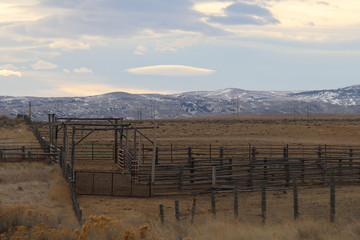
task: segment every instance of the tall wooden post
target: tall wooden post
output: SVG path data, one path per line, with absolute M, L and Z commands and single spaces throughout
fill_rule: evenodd
M 115 127 L 116 129 L 114 135 L 114 163 L 118 163 L 119 157 L 119 152 L 118 135 L 118 121 L 116 118 L 115 123 Z
M 140 137 L 142 137 L 139 133 L 139 138 L 138 149 L 139 147 L 138 152 L 138 158 L 139 164 L 142 158 L 142 138 Z
M 297 180 L 294 176 L 293 181 L 293 197 L 294 213 L 294 218 L 295 220 L 298 219 L 299 215 L 298 197 L 298 191 Z
M 53 135 L 52 128 L 52 122 L 51 113 L 49 113 L 48 116 L 49 131 L 49 142 L 51 145 L 53 140 L 53 136 L 52 133 Z
M 216 186 L 216 166 L 212 166 L 212 187 L 215 188 Z
M 261 211 L 262 221 L 264 225 L 266 222 L 266 187 L 265 182 L 263 182 L 261 188 Z
M 156 134 L 157 128 L 157 124 L 156 122 L 154 126 L 153 143 L 153 152 L 152 157 L 151 174 L 151 184 L 150 188 L 151 192 L 151 197 L 153 194 L 153 187 L 155 180 L 155 169 L 156 147 L 157 143 L 156 142 Z
M 330 194 L 330 221 L 331 223 L 335 222 L 335 180 L 334 176 L 331 176 Z
M 289 166 L 288 151 L 288 147 L 284 147 L 283 150 L 284 163 L 285 173 L 286 183 L 286 187 L 289 187 L 290 185 L 290 170 Z
M 64 156 L 63 156 L 66 161 L 68 161 L 69 151 L 68 135 L 67 134 L 67 125 L 63 123 L 63 142 L 64 152 Z M 65 165 L 65 160 L 64 163 Z
M 238 191 L 237 187 L 234 187 L 234 218 L 237 219 L 238 219 Z
M 120 131 L 120 148 L 123 149 L 123 126 Z
M 134 127 L 133 139 L 134 143 L 133 141 L 133 160 L 136 160 L 137 158 L 137 137 L 136 130 Z
M 56 125 L 55 130 L 55 149 L 57 149 L 58 145 L 58 133 L 59 129 L 58 125 Z
M 221 146 L 219 150 L 219 156 L 220 162 L 220 166 L 223 166 L 223 164 L 224 150 L 222 146 Z
M 125 152 L 125 157 L 129 152 L 129 130 L 130 129 L 126 128 L 126 132 L 125 135 L 126 133 L 125 138 L 126 136 L 125 149 L 126 149 Z
M 74 174 L 73 169 L 74 171 L 74 166 L 75 150 L 75 139 L 76 129 L 77 128 L 73 127 L 72 136 L 72 145 L 71 160 L 71 167 L 72 173 L 71 171 L 72 177 L 73 179 Z

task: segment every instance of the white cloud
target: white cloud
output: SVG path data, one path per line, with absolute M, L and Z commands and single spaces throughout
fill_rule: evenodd
M 94 72 L 92 70 L 85 67 L 81 67 L 83 68 L 77 68 L 73 70 L 73 72 L 78 73 L 90 74 Z
M 17 67 L 12 64 L 8 64 L 0 66 L 0 70 L 17 70 Z
M 90 49 L 91 45 L 88 43 L 87 43 L 80 41 L 73 40 L 67 39 L 58 39 L 49 44 L 49 47 L 53 49 L 61 49 L 66 51 L 70 51 L 78 49 L 82 50 L 86 50 Z
M 132 74 L 141 75 L 150 75 L 171 76 L 196 76 L 207 75 L 211 74 L 215 72 L 215 70 L 206 69 L 202 68 L 198 68 L 189 66 L 179 65 L 157 65 L 155 66 L 151 66 L 136 68 L 127 69 L 126 71 Z
M 22 76 L 21 72 L 11 70 L 3 69 L 1 70 L 0 71 L 0 76 L 5 76 L 5 77 L 13 75 L 20 77 Z
M 43 61 L 44 60 L 39 60 L 38 62 L 32 65 L 31 65 L 33 69 L 38 70 L 53 69 L 57 68 L 57 65 L 52 63 Z
M 194 44 L 200 41 L 200 36 L 196 36 L 198 37 L 186 37 L 175 40 L 167 41 L 157 41 L 155 49 L 158 51 L 163 52 L 177 52 L 179 48 L 180 49 L 185 49 L 185 48 Z
M 66 73 L 70 73 L 70 70 L 68 69 L 63 69 L 63 72 Z
M 141 45 L 138 45 L 134 52 L 134 54 L 139 55 L 145 55 L 148 50 L 145 46 Z
M 212 2 L 206 2 L 196 3 L 193 7 L 193 9 L 197 11 L 207 15 L 220 16 L 225 16 L 225 12 L 224 9 L 234 3 L 232 1 L 218 2 L 214 1 Z

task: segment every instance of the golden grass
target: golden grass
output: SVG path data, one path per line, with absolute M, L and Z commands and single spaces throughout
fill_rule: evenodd
M 0 116 L 0 148 L 3 143 L 10 144 L 12 145 L 10 146 L 17 146 L 21 147 L 22 146 L 35 148 L 39 148 L 40 146 L 32 131 L 28 125 L 20 118 L 11 119 L 6 117 L 7 116 Z
M 53 219 L 55 224 L 73 225 L 77 223 L 72 210 L 69 189 L 67 184 L 63 177 L 59 166 L 40 163 L 0 163 L 0 197 L 1 203 L 4 207 L 8 206 L 17 205 L 22 206 L 29 210 L 40 211 L 48 215 L 49 219 Z
M 310 219 L 303 219 L 299 221 L 286 221 L 281 223 L 264 225 L 251 223 L 245 223 L 237 221 L 220 218 L 204 218 L 200 219 L 194 224 L 172 221 L 168 221 L 163 225 L 157 221 L 153 221 L 149 223 L 143 220 L 139 220 L 131 223 L 127 222 L 127 216 L 123 216 L 123 220 L 114 220 L 105 216 L 90 216 L 83 226 L 71 231 L 71 228 L 60 225 L 54 226 L 40 213 L 26 210 L 20 206 L 14 206 L 6 208 L 0 207 L 0 239 L 30 239 L 34 240 L 47 239 L 90 240 L 120 239 L 125 240 L 148 239 L 180 239 L 213 240 L 217 239 L 236 240 L 242 239 L 247 240 L 284 240 L 288 239 L 305 240 L 331 239 L 335 240 L 346 239 L 360 239 L 360 222 L 356 221 L 349 223 L 342 223 L 332 224 L 326 221 Z

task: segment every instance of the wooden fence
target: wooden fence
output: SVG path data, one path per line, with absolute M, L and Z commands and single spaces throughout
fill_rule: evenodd
M 77 194 L 90 195 L 103 195 L 114 196 L 137 197 L 150 197 L 150 187 L 149 183 L 145 184 L 140 184 L 132 181 L 130 174 L 116 172 L 107 172 L 85 171 L 75 171 L 76 190 Z
M 6 144 L 1 144 L 0 142 L 0 162 L 20 162 L 24 161 L 33 162 L 46 162 L 50 163 L 53 159 L 57 157 L 57 154 L 45 153 L 44 153 L 42 148 L 38 148 L 21 146 L 14 146 Z
M 334 223 L 336 219 L 349 220 L 359 219 L 359 215 L 360 209 L 356 203 L 360 198 L 359 194 L 346 191 L 341 191 L 342 194 L 336 196 L 336 185 L 340 182 L 332 175 L 329 187 L 315 194 L 316 189 L 309 189 L 305 191 L 298 187 L 296 178 L 292 178 L 292 188 L 289 193 L 281 194 L 269 194 L 268 189 L 265 184 L 254 194 L 259 195 L 249 203 L 246 198 L 242 197 L 237 188 L 230 192 L 226 195 L 213 191 L 209 194 L 203 195 L 193 195 L 189 197 L 191 201 L 186 200 L 181 202 L 175 199 L 173 207 L 169 206 L 159 205 L 159 217 L 162 224 L 175 221 L 180 225 L 180 221 L 190 221 L 192 225 L 200 217 L 202 222 L 205 216 L 215 218 L 220 216 L 220 219 L 233 219 L 237 221 L 258 221 L 264 224 L 268 221 L 280 221 L 303 218 L 311 217 L 312 218 L 322 219 L 326 218 L 329 222 Z M 351 204 L 351 213 L 349 210 L 349 204 Z M 168 211 L 165 211 L 165 206 Z
M 158 148 L 156 162 L 154 190 L 154 194 L 165 194 L 183 192 L 187 193 L 206 192 L 214 190 L 233 190 L 235 186 L 241 190 L 259 189 L 264 181 L 269 189 L 283 189 L 291 187 L 291 178 L 296 177 L 301 185 L 329 185 L 330 175 L 335 176 L 340 184 L 349 184 L 360 183 L 360 148 L 344 146 L 266 146 L 222 147 L 196 148 L 178 149 L 173 147 L 165 149 Z M 140 165 L 139 182 L 148 182 L 151 171 L 151 165 L 147 159 L 147 154 L 143 153 L 144 158 Z

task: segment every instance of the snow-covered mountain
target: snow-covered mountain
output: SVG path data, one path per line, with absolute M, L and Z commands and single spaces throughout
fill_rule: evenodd
M 28 110 L 29 102 L 31 102 L 33 119 L 40 120 L 47 120 L 47 113 L 56 113 L 57 116 L 68 117 L 123 117 L 124 119 L 155 118 L 169 118 L 197 116 L 237 114 L 268 114 L 291 113 L 305 113 L 309 111 L 319 113 L 360 113 L 360 85 L 352 86 L 338 89 L 307 91 L 249 91 L 241 89 L 231 88 L 214 91 L 195 91 L 169 95 L 151 94 L 131 94 L 123 92 L 114 92 L 101 95 L 85 97 L 22 97 L 0 96 L 0 115 L 5 115 L 14 116 L 18 114 L 28 114 Z

